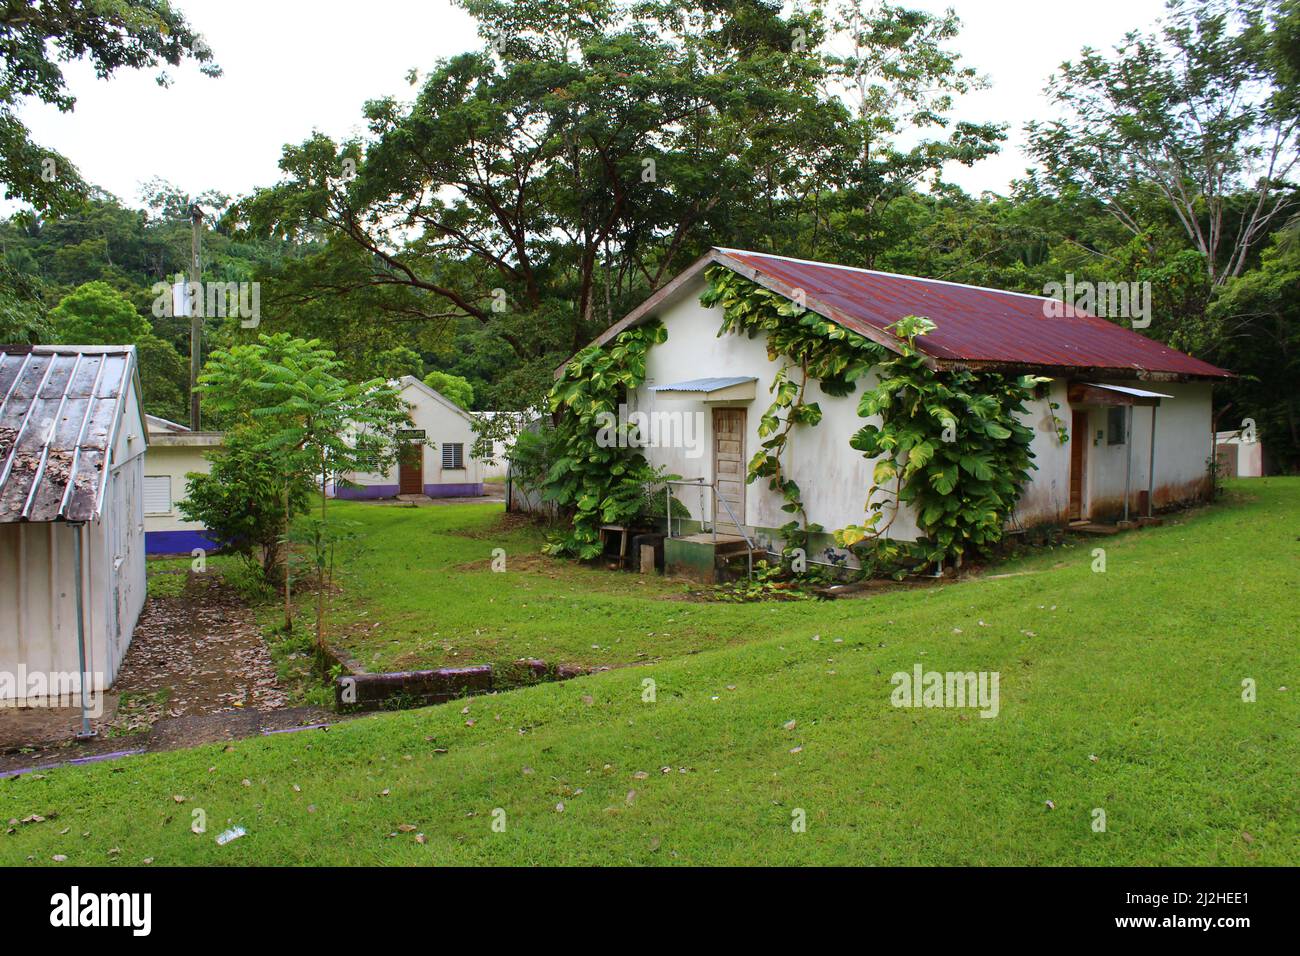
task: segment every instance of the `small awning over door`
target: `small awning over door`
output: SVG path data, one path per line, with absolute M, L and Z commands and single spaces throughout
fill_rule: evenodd
M 1072 405 L 1116 405 L 1159 406 L 1161 399 L 1173 399 L 1172 395 L 1119 385 L 1091 383 L 1074 383 L 1069 386 L 1068 397 Z
M 689 380 L 666 385 L 651 386 L 650 390 L 659 396 L 668 399 L 693 399 L 708 402 L 721 402 L 752 401 L 756 395 L 756 377 L 712 377 Z

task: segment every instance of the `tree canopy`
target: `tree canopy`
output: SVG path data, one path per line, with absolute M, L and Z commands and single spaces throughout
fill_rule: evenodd
M 25 201 L 38 210 L 70 210 L 89 190 L 72 161 L 34 142 L 14 110 L 25 98 L 34 97 L 67 113 L 76 105 L 64 79 L 62 64 L 83 57 L 93 64 L 97 77 L 108 78 L 117 70 L 153 68 L 162 64 L 178 66 L 186 59 L 196 60 L 207 75 L 221 75 L 208 46 L 167 0 L 98 0 L 92 3 L 69 1 L 6 0 L 0 7 L 0 181 L 5 197 Z M 165 70 L 156 77 L 161 86 L 169 83 Z

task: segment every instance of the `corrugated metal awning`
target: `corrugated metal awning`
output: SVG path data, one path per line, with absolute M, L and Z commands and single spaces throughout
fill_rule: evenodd
M 1103 389 L 1138 398 L 1159 399 L 1173 399 L 1172 395 L 1125 386 L 1097 383 L 1088 383 L 1089 387 Z
M 1070 385 L 1067 392 L 1069 401 L 1075 405 L 1121 405 L 1158 406 L 1162 399 L 1173 399 L 1172 395 L 1132 387 L 1109 384 L 1076 382 Z
M 755 383 L 758 378 L 750 376 L 743 377 L 718 377 L 694 379 L 667 385 L 650 386 L 650 390 L 655 392 L 666 391 L 711 393 L 747 383 Z

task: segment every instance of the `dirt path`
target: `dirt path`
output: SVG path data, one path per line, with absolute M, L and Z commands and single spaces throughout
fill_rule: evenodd
M 276 670 L 251 609 L 216 575 L 177 571 L 187 578 L 178 596 L 149 597 L 114 686 L 105 697 L 102 716 L 91 722 L 98 736 L 84 743 L 73 739 L 81 721 L 79 711 L 71 708 L 0 711 L 0 772 L 124 751 L 171 749 L 280 731 L 336 719 L 332 713 L 318 708 L 292 707 L 276 676 Z
M 113 689 L 120 695 L 116 725 L 123 730 L 141 729 L 164 717 L 174 718 L 228 712 L 240 709 L 275 710 L 287 705 L 286 695 L 278 688 L 275 669 L 253 615 L 234 591 L 222 583 L 217 575 L 186 572 L 185 588 L 180 596 L 150 598 Z

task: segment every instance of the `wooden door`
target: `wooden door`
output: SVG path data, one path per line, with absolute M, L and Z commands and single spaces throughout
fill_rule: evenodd
M 725 499 L 736 521 L 745 522 L 745 475 L 746 471 L 745 450 L 746 410 L 733 408 L 714 408 L 713 413 L 713 474 L 718 497 Z M 719 533 L 739 534 L 725 506 L 720 501 L 716 505 L 715 523 Z
M 402 446 L 399 462 L 399 494 L 423 494 L 423 475 L 422 471 L 423 453 L 423 445 L 416 443 L 407 443 Z
M 1087 517 L 1084 507 L 1085 479 L 1089 438 L 1088 415 L 1086 411 L 1073 411 L 1070 436 L 1070 451 L 1069 520 L 1081 520 Z

